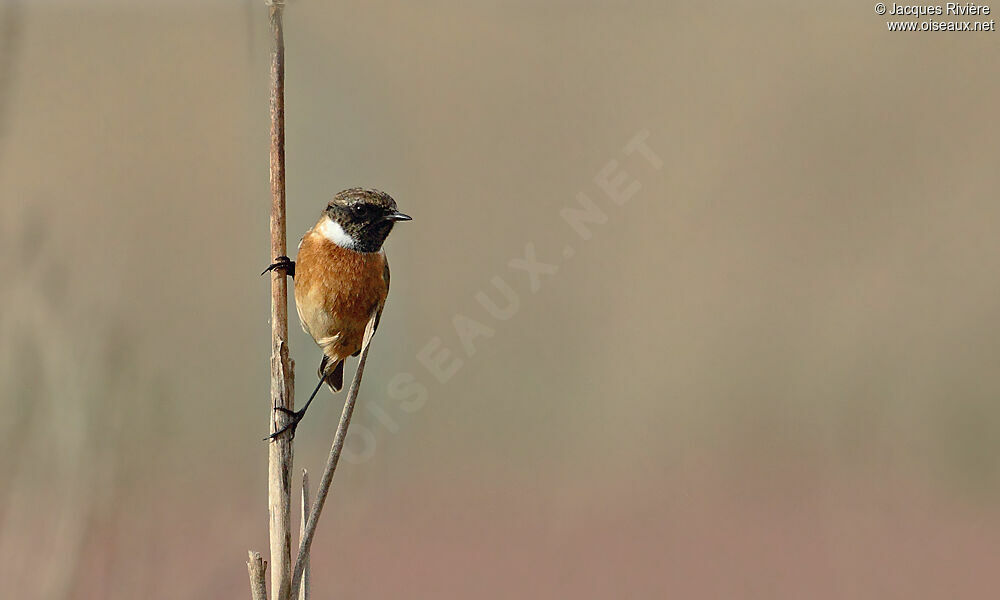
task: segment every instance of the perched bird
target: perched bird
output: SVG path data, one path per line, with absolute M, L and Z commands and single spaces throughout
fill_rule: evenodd
M 340 192 L 330 201 L 317 222 L 301 239 L 295 262 L 284 256 L 278 257 L 263 273 L 282 268 L 294 279 L 295 304 L 301 325 L 322 350 L 323 356 L 318 370 L 319 382 L 303 408 L 298 411 L 278 408 L 291 416 L 290 422 L 269 437 L 273 438 L 299 423 L 324 382 L 335 392 L 342 388 L 345 358 L 359 355 L 367 323 L 374 315 L 376 329 L 388 293 L 390 277 L 383 244 L 396 222 L 412 220 L 409 216 L 398 211 L 396 203 L 387 193 L 372 189 L 352 188 Z

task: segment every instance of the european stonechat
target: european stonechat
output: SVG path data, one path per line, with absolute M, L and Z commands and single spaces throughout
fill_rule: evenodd
M 374 314 L 377 328 L 389 288 L 390 275 L 383 245 L 396 222 L 412 220 L 409 216 L 398 211 L 396 203 L 388 194 L 374 189 L 353 188 L 339 192 L 327 206 L 317 222 L 301 239 L 295 262 L 284 256 L 278 257 L 264 272 L 283 268 L 294 280 L 295 303 L 301 325 L 322 350 L 323 356 L 318 370 L 319 382 L 300 411 L 283 410 L 291 415 L 290 422 L 269 437 L 273 438 L 299 423 L 324 382 L 335 392 L 343 388 L 344 359 L 359 355 L 366 326 Z

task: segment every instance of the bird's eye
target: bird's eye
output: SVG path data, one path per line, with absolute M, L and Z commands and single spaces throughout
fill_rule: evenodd
M 351 212 L 356 216 L 360 216 L 365 212 L 364 205 L 360 204 L 354 204 L 351 208 Z

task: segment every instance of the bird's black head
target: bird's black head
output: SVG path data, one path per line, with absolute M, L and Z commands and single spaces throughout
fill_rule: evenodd
M 328 205 L 318 227 L 325 236 L 338 245 L 360 252 L 378 252 L 390 232 L 395 222 L 412 220 L 409 216 L 398 211 L 395 201 L 386 193 L 374 189 L 352 188 L 338 193 Z

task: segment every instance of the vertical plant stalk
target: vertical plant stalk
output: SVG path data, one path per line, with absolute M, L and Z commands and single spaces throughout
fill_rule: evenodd
M 247 564 L 248 571 L 252 596 L 252 600 L 267 600 L 265 580 L 266 561 L 263 560 L 259 552 L 249 551 L 248 554 L 249 558 Z
M 358 366 L 347 397 L 329 455 L 309 517 L 300 540 L 292 582 L 292 590 L 298 590 L 302 581 L 319 518 L 324 506 L 343 447 L 352 416 L 366 363 L 369 347 L 378 313 L 374 313 L 370 318 L 364 334 Z
M 270 243 L 271 258 L 286 255 L 284 84 L 284 50 L 282 16 L 283 4 L 282 0 L 272 0 L 269 4 L 269 28 L 271 41 L 270 82 L 270 182 L 271 188 Z M 280 435 L 269 444 L 269 509 L 271 584 L 271 599 L 276 600 L 291 600 L 291 486 L 293 457 L 292 434 Z M 274 408 L 294 409 L 293 366 L 289 358 L 288 339 L 287 282 L 285 269 L 275 269 L 271 277 L 271 326 L 272 330 L 270 426 L 271 433 L 277 431 L 286 417 Z
M 302 483 L 300 509 L 301 511 L 300 532 L 300 540 L 304 537 L 306 528 L 309 511 L 309 480 L 307 471 L 303 468 L 302 473 Z M 302 581 L 298 596 L 298 600 L 309 600 L 310 592 L 310 571 L 309 558 L 308 555 L 304 558 Z

